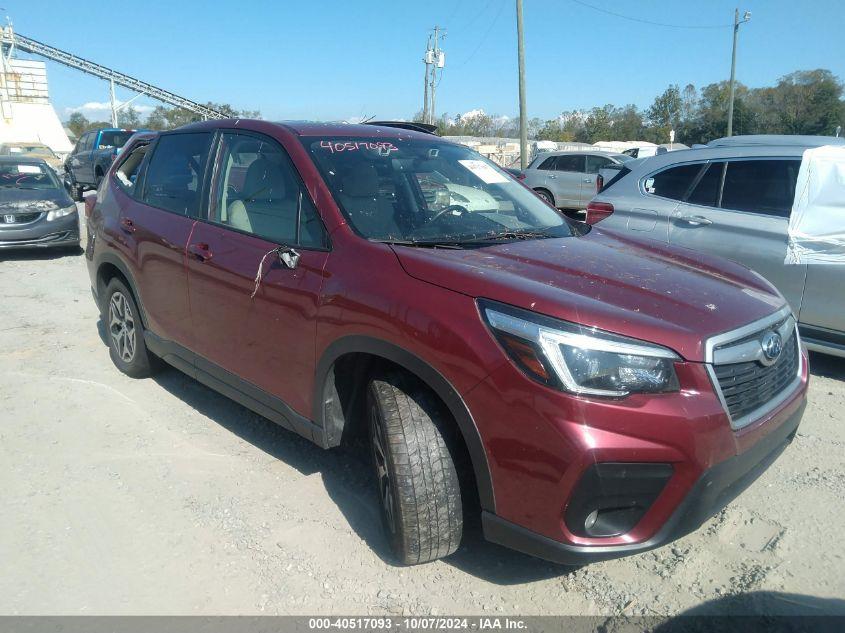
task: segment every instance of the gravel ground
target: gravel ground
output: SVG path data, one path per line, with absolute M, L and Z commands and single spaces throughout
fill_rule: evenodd
M 365 456 L 354 450 L 325 452 L 171 369 L 149 380 L 132 380 L 114 369 L 99 331 L 83 257 L 75 254 L 0 254 L 0 485 L 4 509 L 0 540 L 0 614 L 522 614 L 675 614 L 708 603 L 713 610 L 748 612 L 795 608 L 810 612 L 845 605 L 845 566 L 841 546 L 845 489 L 845 360 L 813 355 L 809 406 L 795 443 L 748 491 L 694 534 L 660 550 L 576 569 L 557 566 L 489 544 L 472 527 L 463 547 L 447 560 L 411 568 L 396 567 L 388 560 Z

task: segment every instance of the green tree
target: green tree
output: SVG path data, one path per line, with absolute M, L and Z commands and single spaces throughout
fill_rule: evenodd
M 828 70 L 818 69 L 809 71 L 797 71 L 783 77 L 769 94 L 771 106 L 776 113 L 781 133 L 794 134 L 829 135 L 833 134 L 836 126 L 842 124 L 842 104 L 843 84 Z
M 614 115 L 614 121 L 613 132 L 614 140 L 642 140 L 644 128 L 643 117 L 635 105 L 629 104 L 623 108 L 617 109 Z
M 587 142 L 592 143 L 599 141 L 611 140 L 614 136 L 614 128 L 616 109 L 614 106 L 608 104 L 603 107 L 594 107 L 584 121 L 584 131 L 586 135 Z
M 130 129 L 135 129 L 141 126 L 141 118 L 140 113 L 137 109 L 130 105 L 118 111 L 117 122 L 119 127 Z
M 89 128 L 90 124 L 89 120 L 80 112 L 73 112 L 70 116 L 67 122 L 67 126 L 73 133 L 77 137 L 78 137 Z
M 646 136 L 652 141 L 658 143 L 669 143 L 669 131 L 676 128 L 680 120 L 682 101 L 678 85 L 670 85 L 662 94 L 655 99 L 652 105 L 646 110 L 646 116 L 649 124 Z

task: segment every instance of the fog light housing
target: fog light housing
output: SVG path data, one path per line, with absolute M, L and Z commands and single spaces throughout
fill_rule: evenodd
M 653 504 L 672 476 L 673 468 L 670 463 L 597 463 L 587 468 L 576 486 L 564 513 L 565 524 L 571 533 L 577 536 L 595 538 L 604 538 L 622 535 L 632 530 Z

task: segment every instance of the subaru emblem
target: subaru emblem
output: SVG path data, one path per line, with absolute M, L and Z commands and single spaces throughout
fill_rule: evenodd
M 761 342 L 761 344 L 763 355 L 763 364 L 770 365 L 774 363 L 779 357 L 783 348 L 782 339 L 779 333 L 771 331 L 766 333 Z

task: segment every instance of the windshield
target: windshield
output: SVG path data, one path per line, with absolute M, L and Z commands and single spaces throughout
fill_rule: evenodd
M 35 189 L 43 190 L 50 189 L 57 189 L 59 185 L 50 168 L 45 165 L 32 163 L 22 164 L 11 162 L 1 162 L 0 167 L 0 187 L 6 188 Z
M 109 147 L 121 148 L 132 135 L 135 132 L 126 130 L 128 131 L 103 131 L 100 136 L 99 147 L 100 149 L 111 148 Z
M 351 225 L 359 233 L 368 239 L 414 243 L 439 242 L 457 243 L 475 240 L 522 239 L 529 237 L 565 237 L 575 234 L 573 226 L 500 167 L 467 148 L 441 139 L 354 137 L 304 137 L 303 141 Z
M 41 145 L 22 146 L 5 146 L 0 152 L 0 154 L 8 156 L 23 155 L 23 154 L 53 158 L 56 156 L 49 147 Z

